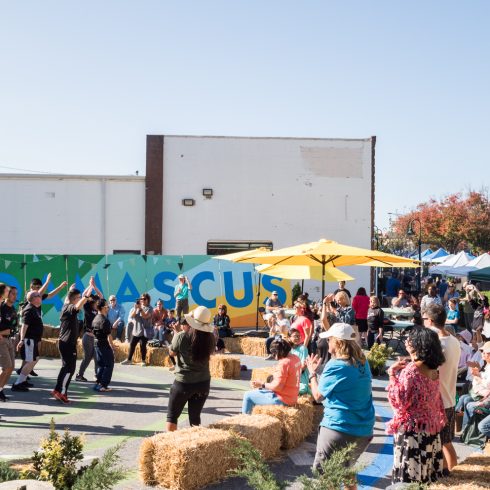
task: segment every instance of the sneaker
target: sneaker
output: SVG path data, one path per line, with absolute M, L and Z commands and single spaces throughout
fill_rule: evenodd
M 146 366 L 146 363 L 144 362 L 142 362 L 138 364 L 141 366 L 144 367 Z
M 0 401 L 5 402 L 7 401 L 9 397 L 6 396 L 3 389 L 0 392 Z
M 61 395 L 59 399 L 64 403 L 69 405 L 70 401 L 67 396 L 66 394 L 59 394 Z
M 34 387 L 34 384 L 27 381 L 23 381 L 25 382 L 21 383 L 28 387 L 31 388 L 29 387 Z
M 63 402 L 63 395 L 59 392 L 57 390 L 53 390 L 51 393 L 51 396 L 57 400 Z
M 101 392 L 108 392 L 112 391 L 112 389 L 108 387 L 105 387 L 101 386 L 98 391 Z
M 35 371 L 31 371 L 30 376 L 38 377 L 39 376 Z
M 121 363 L 121 365 L 131 365 L 132 363 L 132 361 L 128 359 L 124 360 Z
M 85 377 L 80 375 L 81 374 L 77 374 L 76 377 L 76 381 L 79 382 L 86 382 L 88 381 Z
M 12 391 L 26 392 L 30 390 L 29 389 L 24 383 L 21 383 L 17 384 L 13 384 L 11 388 Z
M 101 386 L 102 385 L 97 384 L 96 383 L 93 387 L 93 390 L 98 392 L 99 390 L 100 392 Z

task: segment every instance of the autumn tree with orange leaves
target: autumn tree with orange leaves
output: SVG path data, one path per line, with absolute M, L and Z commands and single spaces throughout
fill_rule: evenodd
M 392 224 L 392 232 L 399 236 L 406 236 L 408 224 L 413 218 L 418 218 L 422 224 L 422 242 L 434 249 L 441 247 L 445 248 L 450 254 L 465 249 L 477 254 L 490 251 L 490 202 L 487 189 L 480 192 L 471 191 L 466 194 L 458 193 L 445 196 L 439 200 L 431 199 L 427 202 L 419 204 L 414 210 L 404 215 L 400 215 Z M 418 222 L 414 226 L 418 236 Z

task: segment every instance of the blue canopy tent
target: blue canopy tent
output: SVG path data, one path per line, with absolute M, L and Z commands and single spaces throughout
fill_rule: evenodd
M 422 262 L 423 260 L 424 262 L 424 257 L 433 253 L 433 251 L 429 248 L 427 249 L 421 253 Z M 410 256 L 410 259 L 418 260 L 419 256 L 418 257 L 418 252 L 416 252 Z
M 449 254 L 445 249 L 441 248 L 439 248 L 439 249 L 432 253 L 425 255 L 422 256 L 422 261 L 428 263 L 430 263 L 434 261 L 434 259 L 437 259 L 448 256 Z

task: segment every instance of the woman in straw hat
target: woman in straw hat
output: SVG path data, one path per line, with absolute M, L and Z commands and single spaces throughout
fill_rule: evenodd
M 316 373 L 321 361 L 318 356 L 310 356 L 307 360 L 307 366 L 310 373 L 311 392 L 317 401 L 322 401 L 324 406 L 324 416 L 320 424 L 314 468 L 321 471 L 321 463 L 330 457 L 333 452 L 350 444 L 355 443 L 355 447 L 346 463 L 352 465 L 368 446 L 372 438 L 375 419 L 375 415 L 372 397 L 371 376 L 369 365 L 356 339 L 356 333 L 351 325 L 344 323 L 335 323 L 326 331 L 319 335 L 323 338 L 327 338 L 329 342 L 328 349 L 332 357 L 326 364 L 319 380 Z M 353 484 L 344 488 L 356 488 L 355 481 Z
M 211 324 L 211 312 L 205 306 L 199 306 L 189 314 L 185 314 L 185 320 L 182 331 L 175 334 L 169 349 L 169 354 L 176 357 L 177 363 L 175 374 L 175 380 L 170 390 L 167 415 L 167 431 L 176 431 L 178 419 L 187 403 L 190 426 L 199 426 L 201 422 L 201 412 L 210 390 L 210 380 L 209 359 L 215 348 L 215 338 L 213 334 L 214 328 Z

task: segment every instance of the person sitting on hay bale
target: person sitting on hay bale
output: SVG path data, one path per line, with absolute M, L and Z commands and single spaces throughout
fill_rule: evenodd
M 344 323 L 335 323 L 321 336 L 329 339 L 329 351 L 332 357 L 330 361 L 326 363 L 319 381 L 316 373 L 321 361 L 320 356 L 310 356 L 307 360 L 307 366 L 310 373 L 311 391 L 316 401 L 323 401 L 324 409 L 324 416 L 320 424 L 316 453 L 313 468 L 321 470 L 321 462 L 329 458 L 334 451 L 355 442 L 356 446 L 350 456 L 350 460 L 346 464 L 353 465 L 369 444 L 372 439 L 375 420 L 375 414 L 372 397 L 371 374 L 368 363 L 356 339 L 356 333 L 351 325 Z M 356 484 L 345 488 L 356 488 Z
M 230 326 L 230 318 L 227 314 L 227 306 L 221 303 L 218 307 L 218 313 L 214 317 L 213 322 L 215 330 L 215 336 L 217 337 L 216 344 L 216 349 L 218 353 L 222 353 L 225 349 L 225 345 L 222 339 L 228 337 L 233 337 L 233 332 Z
M 270 382 L 252 381 L 251 385 L 256 390 L 245 392 L 242 407 L 242 413 L 247 414 L 251 414 L 255 405 L 286 405 L 290 406 L 297 403 L 300 384 L 301 361 L 297 356 L 291 353 L 291 345 L 287 340 L 282 339 L 278 340 L 274 340 L 271 345 L 271 354 L 279 361 L 275 367 L 274 371 L 273 378 Z
M 267 360 L 274 360 L 275 356 L 271 352 L 271 345 L 274 340 L 279 340 L 282 338 L 287 338 L 288 334 L 288 329 L 287 325 L 283 322 L 279 322 L 277 317 L 275 313 L 272 313 L 268 320 L 270 328 L 269 335 L 265 342 L 268 355 Z
M 169 351 L 169 355 L 177 357 L 175 380 L 170 390 L 167 415 L 167 431 L 169 432 L 177 430 L 177 421 L 187 403 L 190 426 L 199 426 L 201 422 L 201 412 L 209 394 L 211 377 L 209 367 L 209 361 L 211 354 L 215 351 L 214 327 L 210 324 L 211 316 L 209 309 L 203 306 L 199 306 L 189 314 L 184 315 L 185 321 L 180 322 L 184 330 L 174 335 Z

